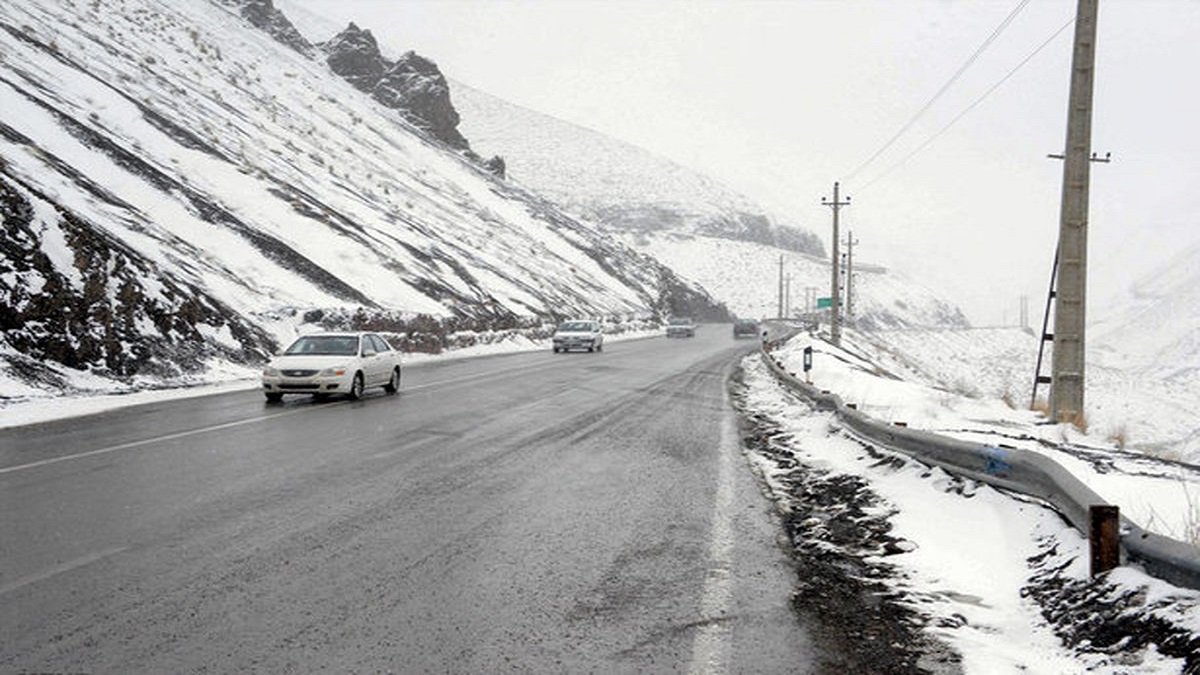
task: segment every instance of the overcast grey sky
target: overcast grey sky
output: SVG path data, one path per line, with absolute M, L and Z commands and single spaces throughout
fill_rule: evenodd
M 342 25 L 351 20 L 372 31 L 387 53 L 415 50 L 437 62 L 447 76 L 524 106 L 612 135 L 715 177 L 829 241 L 829 209 L 819 204 L 837 179 L 854 201 L 841 220 L 858 238 L 860 260 L 896 266 L 962 305 L 977 325 L 1016 320 L 1019 295 L 1030 295 L 1034 314 L 1040 316 L 1057 234 L 1062 164 L 1045 156 L 1063 148 L 1070 63 L 1073 0 L 1031 0 L 993 43 L 904 135 L 865 168 L 857 170 L 942 88 L 1022 1 L 874 0 L 276 0 L 283 11 L 307 9 Z M 1200 64 L 1200 3 L 1184 0 L 1101 0 L 1092 149 L 1114 154 L 1114 163 L 1094 166 L 1091 219 L 1091 305 L 1098 311 L 1108 295 L 1200 238 L 1195 220 L 1200 207 L 1200 101 L 1193 72 Z M 994 87 L 992 93 L 951 127 L 946 126 Z M 901 164 L 914 150 L 940 132 L 936 140 Z

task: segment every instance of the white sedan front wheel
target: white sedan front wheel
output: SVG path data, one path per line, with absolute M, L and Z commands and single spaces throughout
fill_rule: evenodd
M 351 400 L 358 400 L 363 396 L 364 387 L 363 374 L 360 372 L 355 374 L 347 397 Z

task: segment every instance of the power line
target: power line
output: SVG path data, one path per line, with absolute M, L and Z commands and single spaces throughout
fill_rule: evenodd
M 874 161 L 888 149 L 922 117 L 933 105 L 974 63 L 979 57 L 1011 23 L 1016 17 L 1028 4 L 1031 0 L 1021 0 L 1018 4 L 1009 14 L 993 31 L 949 80 L 880 148 L 845 177 L 847 181 L 851 180 Z
M 937 132 L 886 170 L 873 178 L 858 189 L 860 193 L 906 163 L 913 157 L 928 147 L 982 102 L 1050 44 L 1069 27 L 1074 23 L 1075 19 L 1071 18 L 1045 41 L 979 97 Z

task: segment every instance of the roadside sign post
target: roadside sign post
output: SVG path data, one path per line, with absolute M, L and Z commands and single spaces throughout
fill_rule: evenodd
M 810 346 L 806 346 L 803 352 L 803 369 L 805 373 L 805 378 L 806 384 L 811 384 L 810 372 L 812 367 L 812 362 L 813 348 Z

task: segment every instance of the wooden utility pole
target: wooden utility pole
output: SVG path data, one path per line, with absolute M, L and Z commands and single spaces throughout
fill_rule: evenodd
M 840 296 L 840 283 L 839 265 L 840 261 L 838 216 L 840 207 L 850 205 L 850 198 L 846 197 L 844 202 L 839 200 L 839 183 L 835 181 L 833 191 L 833 200 L 829 201 L 823 197 L 821 203 L 831 207 L 833 215 L 832 224 L 833 231 L 832 235 L 831 308 L 831 341 L 833 345 L 840 346 L 841 328 L 840 313 L 841 309 Z
M 1051 386 L 1051 416 L 1058 421 L 1076 422 L 1084 413 L 1087 255 L 1087 235 L 1090 177 L 1091 128 L 1098 0 L 1078 0 L 1076 19 L 1062 191 L 1055 300 Z

